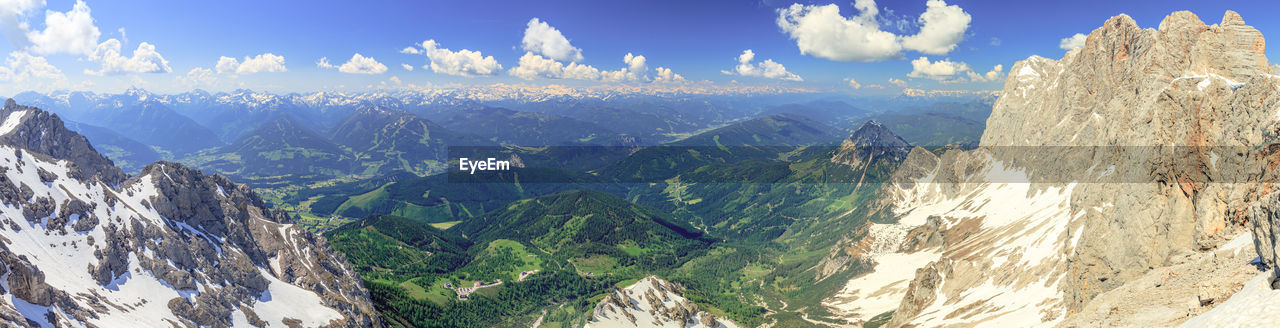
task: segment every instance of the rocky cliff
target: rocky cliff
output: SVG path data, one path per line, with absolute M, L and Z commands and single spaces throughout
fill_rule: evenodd
M 91 147 L 83 137 L 65 129 L 56 117 L 35 108 L 19 106 L 10 101 L 0 115 L 0 210 L 0 318 L 18 326 L 87 326 L 110 327 L 135 326 L 141 323 L 182 326 L 374 326 L 378 320 L 356 273 L 319 237 L 292 224 L 283 212 L 269 210 L 260 198 L 243 185 L 238 185 L 221 176 L 210 176 L 175 163 L 161 162 L 146 166 L 138 176 L 127 178 Z
M 1035 56 L 1015 64 L 991 115 L 978 150 L 951 150 L 937 157 L 935 167 L 914 165 L 886 188 L 890 210 L 901 225 L 918 226 L 937 216 L 942 240 L 937 261 L 908 263 L 915 276 L 905 289 L 890 324 L 896 326 L 1008 326 L 1097 325 L 1097 321 L 1076 320 L 1097 296 L 1146 278 L 1159 269 L 1198 262 L 1196 254 L 1219 250 L 1245 232 L 1251 206 L 1263 193 L 1267 153 L 1257 151 L 1275 131 L 1266 130 L 1276 120 L 1277 82 L 1265 57 L 1263 36 L 1232 11 L 1226 13 L 1219 24 L 1207 25 L 1189 11 L 1168 15 L 1155 29 L 1143 29 L 1127 15 L 1114 16 L 1089 35 L 1085 45 L 1056 60 Z M 932 163 L 931 154 L 914 154 L 911 163 Z M 898 254 L 923 254 L 931 248 L 901 249 Z M 1173 323 L 1186 319 L 1187 311 L 1157 314 L 1178 317 Z M 1187 298 L 1196 299 L 1196 289 L 1189 287 Z
M 683 287 L 654 276 L 649 276 L 625 288 L 615 290 L 607 294 L 596 307 L 592 316 L 586 327 L 591 328 L 656 327 L 701 328 L 737 328 L 734 323 L 726 319 L 718 318 L 711 314 L 698 309 L 696 305 L 679 295 Z

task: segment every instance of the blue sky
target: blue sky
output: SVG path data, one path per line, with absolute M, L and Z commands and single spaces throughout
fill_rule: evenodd
M 781 15 L 797 22 L 832 4 L 842 20 L 858 20 L 854 2 L 794 1 L 352 1 L 225 1 L 215 2 L 126 0 L 118 1 L 0 0 L 0 27 L 10 42 L 0 42 L 0 54 L 8 54 L 0 79 L 0 94 L 10 95 L 23 90 L 76 89 L 113 93 L 134 86 L 161 92 L 178 92 L 190 89 L 228 90 L 242 87 L 279 92 L 362 89 L 410 84 L 422 86 L 475 85 L 506 83 L 584 85 L 686 83 L 784 85 L 851 93 L 897 92 L 890 79 L 902 80 L 911 88 L 953 90 L 997 90 L 1003 85 L 1003 77 L 1014 63 L 1031 55 L 1060 58 L 1062 38 L 1091 31 L 1113 15 L 1126 12 L 1144 27 L 1155 27 L 1164 16 L 1175 10 L 1192 10 L 1210 25 L 1218 22 L 1226 9 L 1235 10 L 1265 35 L 1280 34 L 1280 24 L 1274 14 L 1280 7 L 1266 2 L 1224 1 L 948 1 L 929 4 L 924 0 L 875 2 L 875 32 L 893 36 L 884 46 L 901 48 L 897 51 L 856 54 L 875 47 L 851 42 L 819 42 L 805 46 L 801 38 L 825 38 L 830 26 L 807 22 L 788 29 L 778 22 Z M 568 41 L 568 54 L 563 47 L 525 47 L 526 33 L 533 18 Z M 86 7 L 98 38 L 75 35 L 84 21 L 62 22 L 49 16 L 76 16 Z M 442 55 L 438 71 L 423 66 L 432 62 L 426 54 L 405 53 L 406 46 L 425 53 L 424 40 L 434 40 Z M 223 55 L 244 63 L 246 56 L 257 59 L 237 72 L 232 65 L 219 73 L 218 62 Z M 520 75 L 513 71 L 527 53 L 542 60 Z M 357 53 L 377 64 L 338 69 Z M 111 39 L 119 41 L 119 57 L 97 51 Z M 749 48 L 754 55 L 745 71 L 738 69 L 740 55 Z M 637 62 L 623 63 L 627 53 L 644 56 L 643 65 L 619 71 Z M 919 20 L 922 14 L 938 8 L 937 23 Z M 134 52 L 144 43 L 154 48 L 141 57 Z M 928 70 L 912 66 L 921 57 L 927 58 Z M 556 38 L 538 34 L 543 44 L 553 44 Z M 480 53 L 470 62 L 461 49 Z M 317 62 L 323 56 L 333 68 L 318 67 Z M 786 16 L 787 8 L 799 8 L 796 16 Z M 937 33 L 924 36 L 929 23 Z M 901 41 L 921 34 L 916 43 Z M 856 89 L 846 80 L 851 78 L 861 86 Z

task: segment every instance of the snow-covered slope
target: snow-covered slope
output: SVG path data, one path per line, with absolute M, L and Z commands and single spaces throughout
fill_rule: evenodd
M 1128 285 L 1150 281 L 1159 269 L 1214 273 L 1217 265 L 1234 270 L 1246 265 L 1227 266 L 1193 259 L 1214 258 L 1212 251 L 1240 246 L 1232 241 L 1246 229 L 1250 204 L 1272 187 L 1256 183 L 1277 160 L 1263 158 L 1255 151 L 1275 129 L 1275 104 L 1280 102 L 1277 81 L 1265 56 L 1261 33 L 1249 26 L 1234 12 L 1226 12 L 1220 24 L 1208 25 L 1188 11 L 1167 16 L 1156 29 L 1142 29 L 1127 15 L 1114 16 L 1090 34 L 1084 47 L 1069 51 L 1060 61 L 1034 56 L 1014 65 L 1001 96 L 996 102 L 978 150 L 952 150 L 928 160 L 929 152 L 913 150 L 907 162 L 935 165 L 913 165 L 908 174 L 896 174 L 882 195 L 901 229 L 917 230 L 931 220 L 939 222 L 937 247 L 911 247 L 912 238 L 904 238 L 897 252 L 864 254 L 876 264 L 873 272 L 853 279 L 840 293 L 824 302 L 831 311 L 847 313 L 846 320 L 853 323 L 887 311 L 886 297 L 901 295 L 888 326 L 958 327 L 977 326 L 1105 326 L 1090 303 L 1104 293 L 1107 302 L 1122 302 L 1112 290 L 1140 290 L 1151 287 Z M 1151 313 L 1151 323 L 1176 323 L 1219 303 L 1195 302 L 1197 309 Z M 1184 288 L 1161 294 L 1193 300 L 1199 296 L 1196 288 Z M 907 286 L 885 275 L 908 270 L 914 274 Z M 1153 309 L 1167 305 L 1149 301 Z M 1143 312 L 1139 307 L 1118 310 Z M 869 239 L 886 237 L 868 233 Z
M 376 324 L 373 310 L 355 272 L 317 236 L 291 224 L 283 213 L 267 211 L 263 202 L 247 188 L 219 176 L 208 176 L 175 163 L 156 163 L 145 168 L 139 176 L 108 183 L 111 173 L 85 177 L 80 171 L 107 172 L 110 168 L 86 168 L 80 163 L 7 144 L 0 144 L 0 288 L 0 318 L 18 326 L 51 327 L 221 326 L 255 324 L 318 326 L 328 325 L 365 326 Z M 73 137 L 54 116 L 51 120 L 4 121 L 0 126 L 15 124 L 18 131 L 47 130 L 34 138 Z M 3 112 L 40 113 L 38 109 L 9 104 Z M 52 144 L 74 144 L 67 140 L 48 140 Z M 9 114 L 9 119 L 33 116 Z

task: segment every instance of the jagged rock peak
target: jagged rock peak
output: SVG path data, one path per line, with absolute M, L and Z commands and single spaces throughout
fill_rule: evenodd
M 858 146 L 891 147 L 908 147 L 910 144 L 879 122 L 874 120 L 869 120 L 852 133 L 848 139 Z
M 911 145 L 879 122 L 872 120 L 862 125 L 845 140 L 841 144 L 837 152 L 831 159 L 834 162 L 860 168 L 875 160 L 882 159 L 890 160 L 896 163 L 906 158 L 910 150 Z
M 56 116 L 8 100 L 0 117 L 0 193 L 0 281 L 0 319 L 10 326 L 29 327 L 69 326 L 126 327 L 142 323 L 181 326 L 378 326 L 375 310 L 357 274 L 347 263 L 344 256 L 330 248 L 324 239 L 292 223 L 282 211 L 270 211 L 250 189 L 217 175 L 210 176 L 176 163 L 160 162 L 147 166 L 138 177 L 127 179 L 90 147 L 84 137 L 66 130 Z M 99 181 L 117 181 L 109 186 Z
M 6 144 L 57 160 L 65 160 L 75 166 L 71 173 L 74 177 L 84 180 L 98 180 L 113 186 L 119 185 L 126 177 L 122 170 L 114 166 L 111 160 L 97 152 L 85 137 L 66 128 L 59 116 L 34 107 L 19 105 L 13 98 L 5 100 L 5 106 L 0 111 L 0 144 Z

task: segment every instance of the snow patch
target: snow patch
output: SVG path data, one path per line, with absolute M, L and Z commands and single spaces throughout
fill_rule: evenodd
M 19 125 L 25 117 L 29 111 L 25 110 L 19 111 L 11 112 L 0 126 L 0 135 L 6 135 L 9 133 Z
M 253 309 L 260 319 L 273 324 L 283 324 L 283 319 L 287 317 L 302 320 L 302 326 L 311 327 L 321 326 L 327 324 L 331 321 L 341 319 L 342 315 L 331 308 L 324 306 L 321 297 L 314 292 L 282 281 L 270 273 L 260 269 L 259 271 L 269 282 L 268 288 L 258 302 L 254 304 Z
M 1269 285 L 1269 277 L 1273 274 L 1269 271 L 1261 273 L 1244 284 L 1241 290 L 1235 294 L 1225 302 L 1204 313 L 1192 318 L 1178 327 L 1270 327 L 1280 320 L 1280 290 L 1272 290 Z

